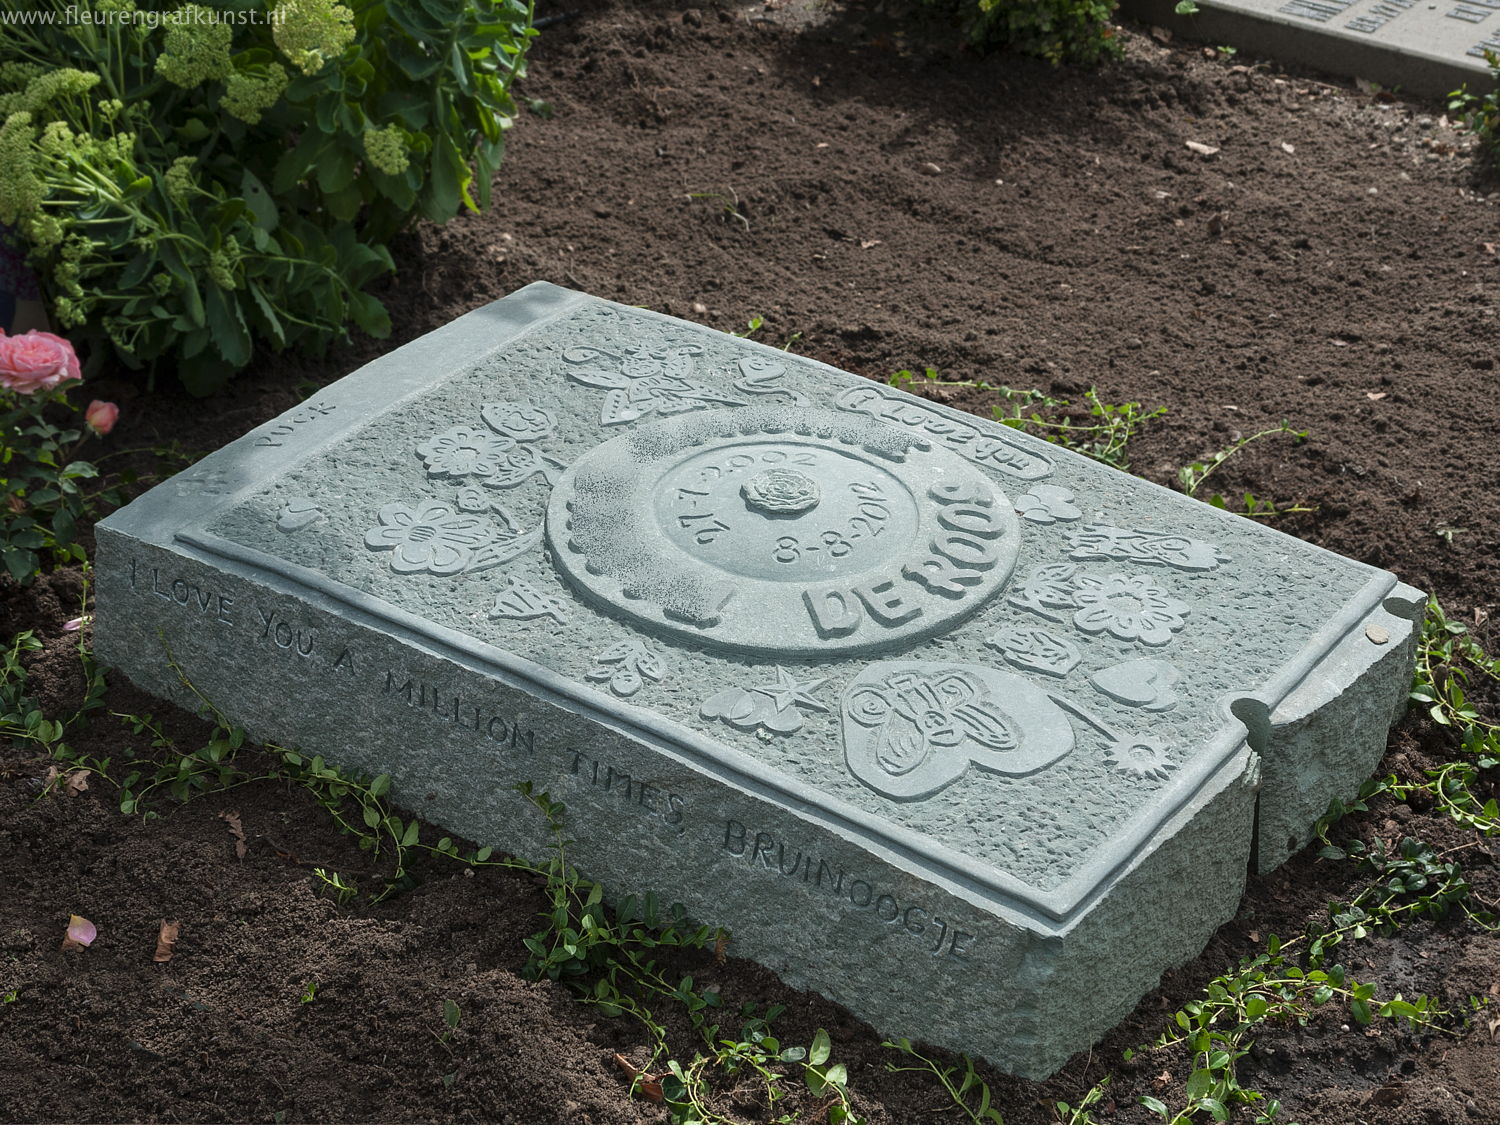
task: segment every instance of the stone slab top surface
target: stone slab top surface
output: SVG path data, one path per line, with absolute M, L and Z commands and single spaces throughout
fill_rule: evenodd
M 110 519 L 114 528 L 289 584 L 303 595 L 646 739 L 664 752 L 1044 925 L 1065 924 L 1240 752 L 1248 733 L 1394 590 L 1396 578 L 1014 431 L 792 354 L 539 282 L 383 357 L 212 456 Z

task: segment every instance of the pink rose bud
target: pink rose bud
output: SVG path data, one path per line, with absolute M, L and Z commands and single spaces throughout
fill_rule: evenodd
M 0 386 L 21 394 L 32 394 L 38 391 L 50 391 L 64 381 L 81 379 L 81 369 L 72 345 L 65 339 L 50 333 L 34 330 L 20 336 L 7 336 L 0 328 Z
M 116 424 L 120 411 L 119 407 L 114 403 L 98 400 L 92 400 L 86 410 L 85 419 L 88 426 L 96 433 L 101 436 L 109 434 Z

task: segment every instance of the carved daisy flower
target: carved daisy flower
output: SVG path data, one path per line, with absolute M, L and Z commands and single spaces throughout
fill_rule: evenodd
M 1073 620 L 1078 629 L 1095 634 L 1107 631 L 1118 639 L 1153 645 L 1166 645 L 1172 638 L 1172 633 L 1182 629 L 1190 607 L 1147 577 L 1117 574 L 1103 577 L 1083 576 L 1075 580 L 1074 601 L 1077 608 Z
M 504 467 L 506 456 L 516 445 L 511 438 L 496 434 L 485 428 L 468 425 L 459 425 L 431 438 L 417 448 L 417 453 L 425 465 L 429 475 L 459 478 L 474 477 L 485 479 L 495 476 Z
M 1111 743 L 1104 751 L 1104 760 L 1115 770 L 1128 775 L 1156 780 L 1164 780 L 1178 767 L 1168 759 L 1164 742 L 1154 739 L 1122 740 Z
M 490 540 L 492 529 L 486 522 L 476 516 L 458 513 L 446 504 L 428 500 L 415 505 L 395 502 L 383 506 L 378 513 L 379 526 L 367 530 L 365 544 L 373 550 L 392 550 L 391 568 L 398 573 L 412 573 L 425 570 L 437 575 L 454 575 L 465 569 L 473 559 L 474 550 Z

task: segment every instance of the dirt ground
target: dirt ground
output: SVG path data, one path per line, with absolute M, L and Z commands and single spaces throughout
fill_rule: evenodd
M 1493 651 L 1500 646 L 1495 284 L 1500 272 L 1499 196 L 1439 107 L 1389 102 L 1349 86 L 1124 30 L 1125 61 L 1093 73 L 1006 57 L 982 59 L 858 8 L 809 13 L 805 6 L 575 0 L 539 41 L 516 128 L 491 212 L 403 235 L 400 274 L 384 288 L 396 339 L 359 342 L 316 360 L 267 357 L 221 398 L 202 403 L 106 380 L 96 392 L 124 406 L 113 447 L 215 448 L 375 355 L 538 278 L 736 331 L 762 317 L 757 337 L 876 378 L 934 366 L 942 377 L 1169 409 L 1130 444 L 1134 471 L 1169 485 L 1180 467 L 1284 420 L 1309 438 L 1259 440 L 1215 473 L 1211 490 L 1316 509 L 1277 526 L 1430 590 Z M 37 800 L 48 763 L 17 743 L 0 747 L 0 1084 L 0 1122 L 499 1122 L 609 1125 L 666 1120 L 661 1107 L 633 1099 L 613 1052 L 641 1061 L 645 1034 L 520 973 L 544 897 L 531 876 L 431 867 L 415 890 L 382 903 L 339 906 L 316 891 L 313 867 L 374 876 L 370 861 L 301 790 L 268 780 L 144 818 L 122 816 L 108 787 Z M 1500 939 L 1458 916 L 1345 946 L 1338 958 L 1383 996 L 1431 994 L 1455 1016 L 1419 1036 L 1386 1021 L 1362 1031 L 1334 1004 L 1303 1026 L 1270 1026 L 1242 1065 L 1241 1081 L 1277 1098 L 1302 1125 L 1471 1125 L 1500 1122 L 1500 1045 L 1469 997 L 1500 997 Z M 1360 888 L 1354 867 L 1305 853 L 1251 885 L 1241 911 L 1195 962 L 1170 974 L 1115 1033 L 1043 1084 L 981 1070 L 1007 1123 L 1041 1123 L 1111 1072 L 1100 1121 L 1148 1122 L 1142 1094 L 1179 1104 L 1190 1061 L 1181 1048 L 1120 1058 L 1270 934 L 1293 935 Z M 879 1035 L 840 1009 L 732 956 L 686 956 L 674 966 L 718 985 L 727 1011 L 785 1005 L 775 1030 L 789 1044 L 827 1028 L 858 1108 L 874 1124 L 966 1121 L 931 1079 L 889 1073 Z M 85 685 L 65 622 L 80 615 L 83 576 L 73 569 L 0 594 L 0 632 L 36 631 L 29 687 L 50 714 L 76 709 Z M 1421 838 L 1462 863 L 1478 905 L 1500 903 L 1500 849 L 1432 811 L 1386 802 L 1336 828 L 1336 838 Z M 1411 779 L 1455 754 L 1447 735 L 1415 714 L 1394 730 L 1383 770 Z M 203 744 L 205 725 L 116 683 L 109 710 L 156 715 L 185 748 Z M 143 739 L 98 711 L 71 744 L 103 757 Z M 99 938 L 82 954 L 57 949 L 70 912 L 98 922 Z M 998 395 L 972 386 L 925 390 L 987 417 Z M 149 956 L 161 918 L 182 920 L 176 957 L 154 965 Z M 739 1121 L 768 1120 L 726 1087 L 720 1110 Z M 246 833 L 243 859 L 221 813 L 233 810 Z M 445 1041 L 444 999 L 464 1013 Z

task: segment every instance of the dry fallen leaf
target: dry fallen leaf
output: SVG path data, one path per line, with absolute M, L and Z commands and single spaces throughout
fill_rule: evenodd
M 881 240 L 877 239 L 869 239 L 865 240 L 861 240 L 860 245 L 861 249 L 869 249 L 881 244 Z
M 729 936 L 725 933 L 721 932 L 715 941 L 714 952 L 715 962 L 722 965 L 726 959 L 726 950 L 729 943 Z
M 1498 244 L 1491 242 L 1485 242 L 1481 244 L 1486 253 L 1493 255 L 1497 253 L 1496 246 Z
M 66 776 L 64 790 L 70 798 L 75 797 L 88 788 L 88 779 L 92 771 L 88 769 L 79 769 L 69 772 Z
M 1366 392 L 1366 397 L 1373 401 L 1378 401 L 1387 397 L 1388 392 Z
M 659 1076 L 644 1073 L 621 1054 L 617 1052 L 612 1055 L 613 1061 L 632 1079 L 635 1091 L 648 1100 L 659 1103 L 665 1101 Z
M 236 810 L 223 810 L 218 814 L 220 818 L 225 820 L 231 834 L 235 839 L 235 851 L 237 858 L 243 859 L 247 853 L 246 838 L 239 814 Z
M 174 953 L 173 947 L 178 938 L 180 922 L 163 920 L 160 927 L 153 961 L 159 963 L 170 961 Z
M 1196 153 L 1205 156 L 1211 156 L 1216 154 L 1220 151 L 1219 147 L 1195 141 L 1185 142 L 1187 148 Z
M 1164 1088 L 1172 1082 L 1172 1076 L 1170 1071 L 1164 1070 L 1153 1079 L 1152 1083 L 1155 1088 L 1159 1090 Z
M 65 950 L 81 950 L 89 946 L 97 938 L 97 929 L 91 921 L 81 916 L 72 913 L 61 947 Z

